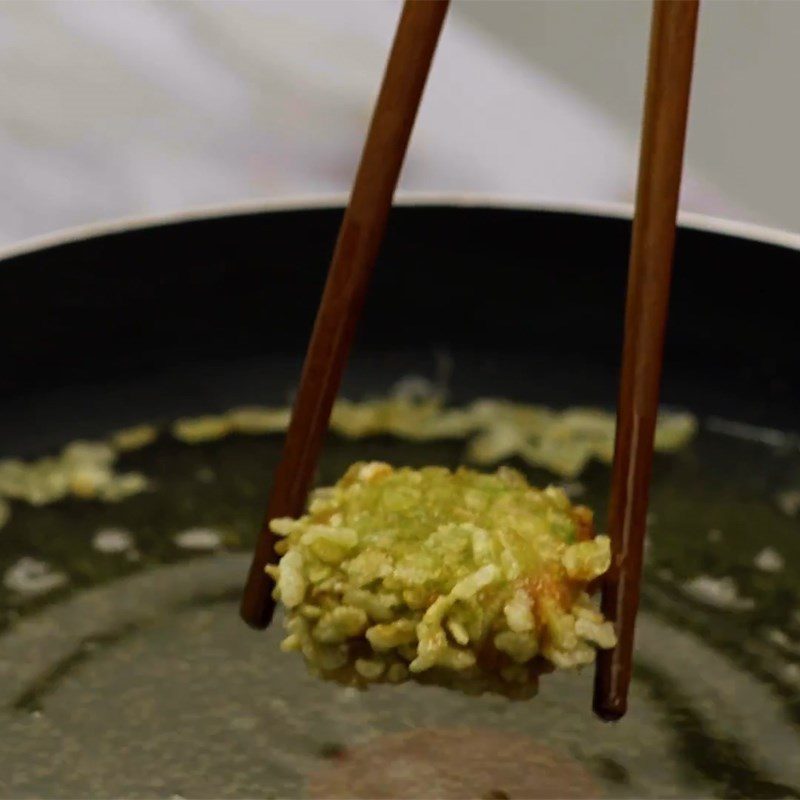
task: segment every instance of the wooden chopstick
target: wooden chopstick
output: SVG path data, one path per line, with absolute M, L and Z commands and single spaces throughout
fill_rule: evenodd
M 269 521 L 282 516 L 298 517 L 304 510 L 334 403 L 384 232 L 393 196 L 448 5 L 450 0 L 405 0 L 347 208 L 344 215 L 306 356 L 281 461 L 275 475 L 266 516 L 255 550 L 240 607 L 241 618 L 256 629 L 268 626 L 274 612 L 273 581 L 265 572 L 265 565 L 277 561 Z
M 612 542 L 612 566 L 603 580 L 602 612 L 615 623 L 619 642 L 613 650 L 598 651 L 595 677 L 594 712 L 604 720 L 616 720 L 625 714 L 631 677 L 635 621 L 639 602 L 644 539 L 667 315 L 698 11 L 699 0 L 655 0 L 652 15 L 649 62 L 641 144 L 637 193 L 629 265 L 624 341 L 608 528 Z

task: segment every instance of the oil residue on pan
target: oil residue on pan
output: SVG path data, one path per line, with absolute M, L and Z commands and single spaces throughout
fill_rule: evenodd
M 114 469 L 147 475 L 148 489 L 111 503 L 69 497 L 39 508 L 15 501 L 0 538 L 0 574 L 17 576 L 0 589 L 0 767 L 8 796 L 337 796 L 349 781 L 351 796 L 536 797 L 527 780 L 538 772 L 554 777 L 547 790 L 566 797 L 800 797 L 800 628 L 798 519 L 785 496 L 800 487 L 800 452 L 702 427 L 698 437 L 682 451 L 657 458 L 653 485 L 646 586 L 630 715 L 620 725 L 606 726 L 590 717 L 590 674 L 547 675 L 537 698 L 520 704 L 489 695 L 473 699 L 433 687 L 376 687 L 364 693 L 315 680 L 278 648 L 281 624 L 258 636 L 236 620 L 236 605 L 252 541 L 263 511 L 264 492 L 281 447 L 280 436 L 235 434 L 190 446 L 167 435 L 120 454 Z M 456 466 L 465 457 L 463 440 L 416 442 L 376 436 L 358 440 L 332 439 L 321 464 L 319 483 L 330 483 L 356 460 L 379 459 L 398 464 Z M 604 518 L 609 468 L 595 463 L 569 482 L 568 490 Z M 511 457 L 536 485 L 555 480 L 552 474 Z M 476 747 L 486 758 L 483 783 L 461 764 L 476 762 Z

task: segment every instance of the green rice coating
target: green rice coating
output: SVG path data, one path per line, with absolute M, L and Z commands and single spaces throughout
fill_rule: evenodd
M 316 490 L 304 517 L 273 519 L 269 527 L 283 538 L 276 547 L 282 557 L 278 566 L 267 568 L 276 581 L 275 596 L 287 608 L 284 651 L 300 651 L 311 669 L 324 677 L 359 686 L 372 682 L 398 682 L 408 678 L 476 691 L 491 690 L 514 696 L 534 693 L 540 672 L 591 663 L 597 648 L 615 645 L 614 629 L 591 604 L 586 585 L 606 571 L 610 562 L 609 539 L 593 535 L 590 510 L 570 504 L 561 488 L 533 489 L 519 472 L 504 467 L 492 474 L 430 466 L 417 471 L 376 462 L 354 464 L 334 487 Z

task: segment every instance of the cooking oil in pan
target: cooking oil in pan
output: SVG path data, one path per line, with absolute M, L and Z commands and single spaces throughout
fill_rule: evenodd
M 236 605 L 281 443 L 281 436 L 232 434 L 189 445 L 165 433 L 119 455 L 113 473 L 145 475 L 147 487 L 111 502 L 68 496 L 40 507 L 12 500 L 0 543 L 0 796 L 263 797 L 799 797 L 800 788 L 800 453 L 792 436 L 768 436 L 723 420 L 704 420 L 691 445 L 656 458 L 648 536 L 645 593 L 638 630 L 636 671 L 629 714 L 619 725 L 602 724 L 590 714 L 591 671 L 547 675 L 537 698 L 522 703 L 488 695 L 476 698 L 418 685 L 378 686 L 364 692 L 323 683 L 306 674 L 300 658 L 279 652 L 280 618 L 267 633 L 254 633 L 238 620 Z M 414 442 L 378 435 L 355 441 L 332 436 L 320 467 L 319 483 L 333 482 L 352 461 L 378 459 L 396 464 L 456 466 L 466 458 L 464 440 Z M 525 471 L 533 483 L 562 482 L 573 498 L 595 508 L 601 530 L 610 469 L 597 461 L 567 480 L 513 457 L 506 462 Z

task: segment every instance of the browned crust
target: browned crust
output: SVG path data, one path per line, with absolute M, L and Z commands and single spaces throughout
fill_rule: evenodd
M 572 518 L 576 525 L 577 529 L 576 534 L 577 541 L 587 541 L 595 537 L 596 532 L 594 524 L 594 515 L 592 510 L 585 506 L 580 505 L 576 505 L 571 508 Z

